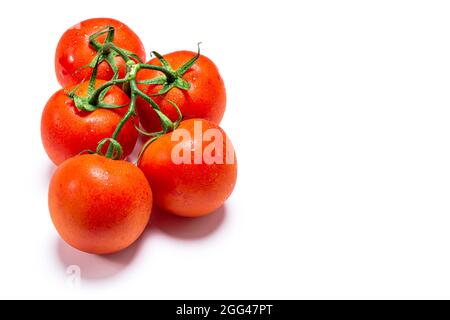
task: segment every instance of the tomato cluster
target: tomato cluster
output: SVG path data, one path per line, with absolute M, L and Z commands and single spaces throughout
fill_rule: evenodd
M 128 26 L 114 19 L 99 18 L 84 21 L 67 30 L 60 40 L 56 51 L 55 66 L 57 78 L 62 87 L 49 100 L 43 111 L 41 123 L 42 142 L 49 157 L 58 167 L 51 180 L 49 190 L 49 208 L 52 220 L 61 237 L 70 245 L 82 251 L 95 254 L 109 254 L 125 249 L 137 240 L 147 227 L 154 204 L 168 213 L 191 218 L 207 215 L 220 208 L 232 193 L 237 179 L 237 161 L 231 141 L 219 126 L 226 108 L 226 93 L 224 83 L 215 64 L 199 52 L 178 51 L 163 56 L 152 51 L 154 58 L 144 64 L 146 54 L 141 40 Z M 135 165 L 129 158 L 136 146 L 140 134 L 146 139 Z

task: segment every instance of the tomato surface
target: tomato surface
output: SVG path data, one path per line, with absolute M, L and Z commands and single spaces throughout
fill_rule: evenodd
M 70 158 L 86 150 L 95 151 L 100 140 L 111 137 L 127 110 L 127 107 L 116 109 L 105 109 L 99 108 L 92 112 L 82 111 L 78 109 L 73 101 L 68 95 L 65 90 L 59 90 L 50 98 L 45 107 L 42 115 L 41 124 L 41 135 L 43 144 L 46 151 L 51 160 L 57 165 Z M 124 126 L 117 139 L 123 148 L 123 157 L 125 157 L 133 151 L 137 141 L 138 133 L 135 129 L 131 118 Z M 118 105 L 127 105 L 129 102 L 129 98 L 118 86 L 112 86 L 103 100 L 107 103 Z M 77 89 L 76 94 L 83 97 L 87 96 L 88 84 L 89 83 L 85 82 Z M 99 86 L 105 81 L 97 80 L 95 87 Z
M 153 191 L 155 204 L 162 209 L 179 216 L 190 217 L 203 216 L 213 212 L 221 207 L 231 194 L 235 186 L 237 177 L 237 162 L 233 147 L 223 130 L 213 123 L 202 119 L 190 119 L 182 122 L 178 129 L 161 137 L 149 145 L 140 160 L 139 166 L 147 177 Z M 211 160 L 206 158 L 210 153 L 216 160 L 213 164 Z M 216 133 L 216 138 L 212 139 L 209 133 Z M 184 159 L 190 161 L 180 161 L 180 155 Z M 212 152 L 211 146 L 217 146 Z M 212 144 L 213 139 L 217 144 Z
M 50 183 L 48 200 L 51 217 L 54 224 L 61 237 L 70 245 L 84 252 L 96 254 L 108 254 L 120 251 L 128 247 L 138 239 L 148 224 L 152 207 L 152 193 L 148 182 L 141 170 L 129 162 L 118 160 L 113 160 L 94 154 L 77 156 L 66 161 L 58 167 Z
M 89 37 L 109 26 L 115 27 L 115 34 L 113 42 L 119 47 L 135 53 L 144 62 L 146 58 L 144 46 L 139 38 L 128 26 L 121 22 L 113 19 L 105 18 L 96 18 L 83 21 L 67 30 L 62 36 L 57 47 L 55 57 L 55 69 L 58 81 L 63 88 L 75 85 L 90 78 L 93 69 L 86 68 L 96 56 L 97 52 L 89 43 Z M 110 80 L 114 73 L 106 61 L 104 61 L 99 65 L 97 79 Z M 124 77 L 126 70 L 126 66 L 124 60 L 120 57 L 116 57 L 115 60 L 119 69 L 119 76 Z M 105 42 L 106 34 L 98 38 L 99 43 Z
M 195 63 L 182 77 L 190 84 L 190 90 L 183 90 L 175 87 L 165 94 L 160 96 L 152 97 L 160 107 L 163 113 L 173 121 L 178 120 L 178 114 L 175 107 L 166 100 L 169 100 L 175 103 L 180 109 L 184 119 L 201 118 L 220 124 L 224 114 L 226 106 L 226 89 L 222 78 L 217 67 L 210 59 L 202 54 Z M 137 101 L 137 111 L 142 127 L 149 132 L 156 132 L 161 130 L 160 120 L 149 104 L 140 98 Z M 178 51 L 163 56 L 175 71 L 196 55 L 196 53 L 188 51 Z M 138 73 L 137 78 L 138 81 L 146 80 L 161 77 L 163 74 L 159 71 L 144 69 Z M 163 85 L 150 85 L 140 84 L 139 87 L 145 93 L 150 95 L 157 94 L 161 89 Z M 160 66 L 161 62 L 156 58 L 147 63 Z

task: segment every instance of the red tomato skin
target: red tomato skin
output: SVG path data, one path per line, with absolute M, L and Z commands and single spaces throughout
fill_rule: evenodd
M 227 98 L 225 85 L 217 67 L 210 59 L 203 55 L 201 55 L 194 65 L 185 73 L 183 77 L 191 86 L 187 91 L 176 88 L 172 88 L 169 92 L 161 96 L 154 97 L 155 102 L 159 105 L 161 109 L 172 121 L 176 121 L 178 117 L 176 110 L 167 100 L 174 102 L 180 109 L 184 119 L 200 118 L 208 120 L 216 124 L 220 124 L 225 112 Z M 156 132 L 161 130 L 160 120 L 149 104 L 139 97 L 137 103 L 137 111 L 142 127 L 149 132 Z M 196 53 L 188 51 L 177 51 L 163 56 L 175 71 L 176 70 L 196 55 Z M 162 72 L 145 69 L 139 72 L 137 76 L 138 81 L 149 79 L 162 76 Z M 161 90 L 162 85 L 144 85 L 140 84 L 139 88 L 146 93 L 151 95 L 156 94 Z M 149 60 L 148 64 L 161 65 L 158 59 Z
M 148 224 L 152 207 L 152 193 L 149 185 L 142 171 L 129 162 L 118 160 L 113 160 L 95 154 L 77 156 L 66 161 L 58 167 L 51 180 L 49 190 L 49 208 L 52 220 L 58 232 L 64 241 L 75 248 L 81 251 L 94 254 L 110 254 L 123 250 L 135 242 L 143 232 Z
M 237 160 L 230 140 L 228 149 L 226 149 L 226 133 L 214 123 L 201 119 L 190 119 L 182 122 L 177 130 L 184 129 L 190 132 L 192 139 L 183 142 L 190 146 L 193 158 L 196 149 L 201 147 L 203 151 L 210 142 L 201 141 L 194 134 L 194 121 L 201 121 L 203 134 L 208 129 L 218 129 L 223 135 L 223 164 L 214 164 L 208 165 L 203 160 L 201 164 L 175 164 L 172 160 L 172 150 L 180 141 L 172 141 L 172 133 L 166 134 L 151 144 L 144 153 L 138 165 L 146 176 L 153 190 L 155 204 L 163 210 L 176 215 L 186 217 L 198 217 L 208 215 L 221 207 L 233 192 L 237 178 Z M 226 162 L 227 153 L 229 158 L 234 159 L 231 164 Z
M 41 136 L 44 147 L 50 159 L 57 165 L 68 159 L 86 150 L 90 150 L 95 151 L 99 141 L 105 138 L 111 137 L 127 110 L 128 106 L 118 109 L 98 109 L 92 112 L 88 112 L 80 111 L 64 90 L 59 90 L 50 98 L 43 111 L 41 122 Z M 128 156 L 133 150 L 137 142 L 138 134 L 130 118 L 124 126 L 117 139 L 123 148 L 123 157 Z M 105 102 L 120 105 L 125 105 L 129 103 L 129 97 L 119 88 L 113 85 L 110 89 L 104 99 Z M 78 89 L 76 94 L 80 96 L 86 96 L 89 83 L 85 82 Z M 96 87 L 100 86 L 104 81 L 99 79 L 96 83 Z
M 119 47 L 133 52 L 138 55 L 143 62 L 146 58 L 144 46 L 139 38 L 128 26 L 121 22 L 110 18 L 94 18 L 82 22 L 68 29 L 62 36 L 57 46 L 55 57 L 55 69 L 57 78 L 62 87 L 64 88 L 78 84 L 84 80 L 88 80 L 91 76 L 92 70 L 84 67 L 90 64 L 97 53 L 89 44 L 89 37 L 107 26 L 111 26 L 115 27 L 115 32 L 114 43 Z M 97 79 L 109 80 L 113 77 L 113 72 L 109 65 L 104 61 L 99 65 Z M 124 61 L 121 57 L 116 57 L 116 61 L 119 68 L 119 76 L 124 78 L 126 71 L 126 66 Z M 99 43 L 103 43 L 106 35 L 98 38 Z

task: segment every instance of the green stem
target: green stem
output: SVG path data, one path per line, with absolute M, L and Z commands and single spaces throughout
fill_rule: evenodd
M 173 72 L 164 67 L 154 65 L 146 64 L 140 64 L 141 69 L 147 69 L 159 71 L 163 73 L 166 77 L 169 84 L 174 82 L 177 78 L 177 75 Z
M 112 139 L 116 140 L 126 122 L 133 116 L 136 114 L 135 109 L 137 95 L 135 90 L 132 88 L 137 87 L 136 82 L 136 77 L 139 70 L 140 66 L 130 59 L 127 63 L 128 70 L 127 75 L 123 80 L 130 81 L 131 86 L 132 90 L 131 91 L 131 95 L 129 107 L 127 112 L 118 125 L 115 130 L 112 136 Z M 105 156 L 109 158 L 113 157 L 114 151 L 114 147 L 111 143 Z
M 102 35 L 107 34 L 107 36 L 105 40 L 105 43 L 112 42 L 114 39 L 115 32 L 115 28 L 112 26 L 106 26 L 104 29 L 98 32 L 93 34 L 89 37 L 89 41 L 96 51 L 99 51 L 103 46 L 103 45 L 99 43 L 96 39 Z
M 129 61 L 133 61 L 126 52 L 122 50 L 122 49 L 118 47 L 113 43 L 112 42 L 108 45 L 110 46 L 109 49 L 113 51 L 114 51 L 121 56 L 124 61 L 128 63 Z
M 99 42 L 94 39 L 90 39 L 90 44 L 98 53 L 101 50 L 102 46 Z
M 105 29 L 101 30 L 89 38 L 91 46 L 97 51 L 97 54 L 93 72 L 90 80 L 89 89 L 87 100 L 89 106 L 102 107 L 116 107 L 101 101 L 107 89 L 114 85 L 123 84 L 129 88 L 130 99 L 129 108 L 115 129 L 111 138 L 104 139 L 98 144 L 97 153 L 102 154 L 101 150 L 104 145 L 109 142 L 108 148 L 105 156 L 111 159 L 117 159 L 121 157 L 123 151 L 117 139 L 125 124 L 136 115 L 136 100 L 139 96 L 149 103 L 151 107 L 158 115 L 163 131 L 148 135 L 154 137 L 149 140 L 141 151 L 140 158 L 147 146 L 161 136 L 177 128 L 182 119 L 182 115 L 178 107 L 172 102 L 168 100 L 176 108 L 180 118 L 174 123 L 163 113 L 158 105 L 151 97 L 140 90 L 137 84 L 137 74 L 140 69 L 154 70 L 163 73 L 165 77 L 160 77 L 161 84 L 164 84 L 163 88 L 160 95 L 175 87 L 185 90 L 189 90 L 189 84 L 182 77 L 187 70 L 193 65 L 200 55 L 200 52 L 176 71 L 172 69 L 168 63 L 162 56 L 155 52 L 156 57 L 161 61 L 162 66 L 141 63 L 140 59 L 133 53 L 117 46 L 112 42 L 114 41 L 115 29 L 111 26 L 107 26 Z M 114 72 L 114 76 L 111 80 L 104 83 L 94 90 L 95 81 L 97 80 L 97 69 L 99 64 L 104 61 L 109 63 Z M 122 79 L 118 79 L 119 70 L 114 60 L 119 55 L 125 62 L 127 66 L 127 71 L 126 76 Z M 103 44 L 96 39 L 104 34 L 108 34 Z
M 100 95 L 104 90 L 114 85 L 125 83 L 129 80 L 125 77 L 124 79 L 116 79 L 106 82 L 99 87 L 93 92 L 89 98 L 88 102 L 93 105 L 97 103 Z
M 135 115 L 136 94 L 132 92 L 131 99 L 128 111 L 127 112 L 118 125 L 115 130 L 112 136 L 112 139 L 117 140 L 117 138 L 126 122 L 133 116 Z M 114 152 L 114 148 L 112 144 L 110 144 L 108 148 L 107 152 L 105 156 L 109 158 L 112 158 Z

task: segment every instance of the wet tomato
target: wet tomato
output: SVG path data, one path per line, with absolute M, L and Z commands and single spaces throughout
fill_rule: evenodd
M 139 166 L 146 176 L 153 190 L 155 204 L 162 209 L 176 215 L 187 217 L 195 217 L 207 215 L 220 208 L 231 194 L 235 186 L 237 177 L 237 162 L 233 146 L 223 130 L 213 123 L 202 119 L 190 119 L 182 122 L 178 129 L 161 137 L 149 145 L 140 160 Z
M 58 165 L 67 159 L 87 150 L 95 151 L 100 140 L 111 137 L 117 126 L 123 117 L 127 110 L 126 106 L 119 109 L 106 109 L 100 108 L 93 111 L 93 112 L 81 111 L 76 107 L 74 101 L 70 98 L 65 90 L 59 90 L 50 99 L 44 109 L 41 121 L 41 134 L 44 147 L 48 155 L 53 162 Z M 137 142 L 138 134 L 134 127 L 132 120 L 128 120 L 125 124 L 117 139 L 123 148 L 123 156 L 125 157 L 132 152 Z M 129 102 L 129 98 L 118 86 L 112 86 L 104 98 L 104 102 L 117 105 L 127 105 Z M 85 82 L 77 89 L 76 94 L 83 97 L 87 95 L 88 83 Z M 99 87 L 105 81 L 97 80 L 95 87 Z
M 66 161 L 58 167 L 50 183 L 48 200 L 51 217 L 54 224 L 61 237 L 70 245 L 84 252 L 96 254 L 108 254 L 117 252 L 126 248 L 136 241 L 145 229 L 149 221 L 152 205 L 152 193 L 147 180 L 141 170 L 129 162 L 118 160 L 113 160 L 95 154 L 77 156 Z
M 55 70 L 58 81 L 64 88 L 75 85 L 90 78 L 93 69 L 85 68 L 90 64 L 98 52 L 90 45 L 89 37 L 94 34 L 108 27 L 115 27 L 115 33 L 113 43 L 119 47 L 134 53 L 144 62 L 146 58 L 144 46 L 139 38 L 128 26 L 121 22 L 110 18 L 94 18 L 82 22 L 68 29 L 62 36 L 57 47 L 55 57 Z M 105 60 L 99 65 L 97 79 L 110 80 L 113 76 L 114 72 Z M 124 61 L 121 57 L 117 56 L 115 58 L 116 63 L 119 68 L 119 76 L 122 77 L 126 74 L 126 66 Z M 107 35 L 103 35 L 98 38 L 98 43 L 103 43 Z
M 198 59 L 181 77 L 189 83 L 190 88 L 186 90 L 175 87 L 163 95 L 157 96 L 153 98 L 160 107 L 163 113 L 169 117 L 172 121 L 177 121 L 178 115 L 176 109 L 169 101 L 173 102 L 179 107 L 184 119 L 200 118 L 208 120 L 216 124 L 220 124 L 224 114 L 226 106 L 226 89 L 222 78 L 217 67 L 210 59 L 201 54 Z M 161 129 L 160 120 L 148 103 L 141 99 L 138 99 L 137 106 L 137 111 L 142 127 L 150 132 L 156 132 Z M 176 70 L 198 54 L 188 51 L 178 51 L 163 56 L 174 71 Z M 164 75 L 159 71 L 144 69 L 138 73 L 137 80 L 139 81 L 157 78 Z M 149 95 L 156 95 L 162 88 L 162 84 L 150 85 L 140 84 L 139 87 L 143 92 Z M 156 58 L 149 61 L 148 64 L 161 66 L 161 62 Z

